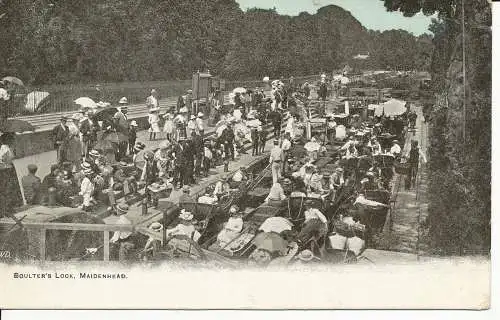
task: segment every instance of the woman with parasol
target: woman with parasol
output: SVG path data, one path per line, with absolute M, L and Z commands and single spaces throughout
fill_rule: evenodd
M 72 169 L 76 168 L 79 164 L 81 159 L 82 151 L 83 150 L 82 145 L 80 138 L 80 132 L 78 124 L 79 124 L 80 118 L 78 114 L 74 114 L 69 120 L 70 120 L 67 124 L 69 131 L 69 135 L 67 141 L 67 149 L 66 160 L 72 163 Z

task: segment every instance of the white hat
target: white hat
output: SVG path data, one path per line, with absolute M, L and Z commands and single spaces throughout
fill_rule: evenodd
M 191 115 L 190 118 L 192 120 L 196 119 L 196 116 L 195 115 Z
M 156 93 L 156 91 L 157 90 L 153 89 L 151 90 L 151 94 Z
M 180 213 L 179 218 L 185 221 L 191 221 L 193 218 L 193 214 L 191 212 L 187 211 L 184 209 L 182 209 L 181 211 L 181 215 Z
M 270 78 L 267 76 L 266 75 L 263 79 L 263 82 L 269 82 Z
M 119 104 L 128 104 L 128 101 L 126 97 L 122 97 L 119 101 Z
M 307 262 L 312 260 L 315 259 L 320 259 L 316 257 L 315 257 L 312 251 L 311 251 L 307 249 L 300 252 L 297 257 L 299 260 Z
M 157 222 L 154 222 L 148 227 L 152 230 L 158 232 L 163 230 L 163 225 L 161 223 Z
M 136 121 L 137 120 L 132 120 L 130 124 L 130 126 L 138 126 L 138 125 Z
M 197 116 L 199 117 L 203 117 L 205 115 L 201 112 L 199 112 Z

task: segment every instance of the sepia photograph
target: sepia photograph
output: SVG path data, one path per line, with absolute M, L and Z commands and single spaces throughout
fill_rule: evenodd
M 492 4 L 487 0 L 96 0 L 0 0 L 0 283 L 0 308 L 363 309 L 486 309 L 490 308 L 492 109 Z

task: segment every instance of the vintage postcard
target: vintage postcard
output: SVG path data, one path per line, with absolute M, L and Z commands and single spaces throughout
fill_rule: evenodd
M 363 0 L 199 0 L 183 1 L 104 0 L 88 1 L 52 0 L 0 0 L 0 308 L 327 309 L 489 309 L 490 301 L 492 93 L 492 5 L 486 0 L 419 1 Z

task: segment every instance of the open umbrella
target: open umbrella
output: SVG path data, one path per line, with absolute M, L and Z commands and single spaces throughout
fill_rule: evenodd
M 285 218 L 281 217 L 271 217 L 267 219 L 266 219 L 259 229 L 265 232 L 271 232 L 280 233 L 286 230 L 292 230 L 293 225 L 290 221 Z
M 97 108 L 97 104 L 90 98 L 86 97 L 81 97 L 77 99 L 74 102 L 82 107 L 85 107 L 93 109 Z
M 274 232 L 261 232 L 254 238 L 253 242 L 257 248 L 269 251 L 270 253 L 279 252 L 283 254 L 287 253 L 287 248 L 288 244 L 286 240 L 285 240 L 278 234 Z
M 97 112 L 95 113 L 94 118 L 95 121 L 110 121 L 114 115 L 118 110 L 114 107 L 110 107 L 110 108 L 101 109 Z
M 38 91 L 34 91 L 29 93 L 26 95 L 26 100 L 25 109 L 31 112 L 36 112 L 39 107 L 41 102 L 46 99 L 49 95 L 49 93 L 47 92 Z
M 8 76 L 1 79 L 3 80 L 1 81 L 5 82 L 9 82 L 17 85 L 24 86 L 24 85 L 23 81 L 16 77 L 10 76 Z
M 30 123 L 26 121 L 15 119 L 0 119 L 0 132 L 23 133 L 21 132 L 31 131 L 35 131 L 35 127 Z
M 406 103 L 407 102 L 396 99 L 392 99 L 380 105 L 383 106 L 383 111 L 386 117 L 387 116 L 396 116 L 404 114 L 406 111 Z
M 242 87 L 238 87 L 234 89 L 233 88 L 233 93 L 245 93 L 248 91 L 244 88 Z

